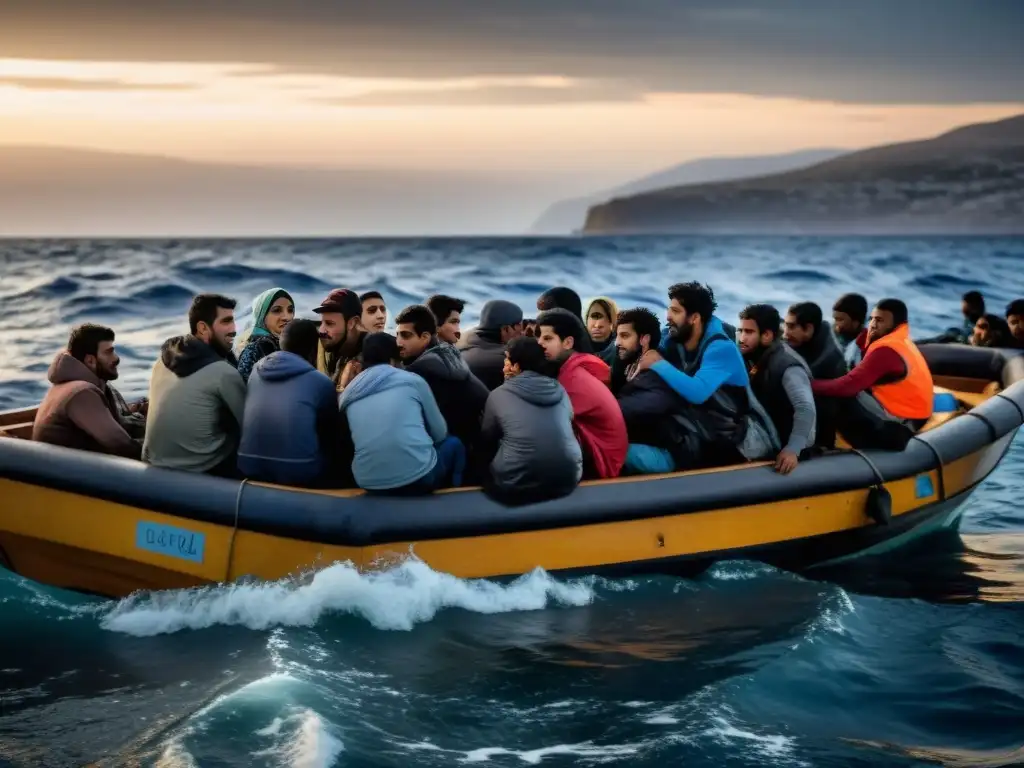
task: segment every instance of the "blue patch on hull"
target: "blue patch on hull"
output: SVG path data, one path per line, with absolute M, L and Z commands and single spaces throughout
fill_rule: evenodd
M 931 497 L 935 494 L 933 482 L 930 475 L 926 474 L 917 476 L 915 482 L 915 495 L 918 499 Z
M 203 563 L 205 546 L 205 534 L 181 528 L 143 521 L 137 523 L 136 536 L 136 548 L 175 558 L 198 563 Z

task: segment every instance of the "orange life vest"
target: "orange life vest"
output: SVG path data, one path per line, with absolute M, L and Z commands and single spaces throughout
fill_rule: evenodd
M 890 414 L 902 419 L 927 419 L 932 416 L 934 405 L 934 386 L 932 376 L 924 357 L 910 338 L 908 324 L 903 323 L 886 336 L 869 343 L 867 353 L 877 347 L 888 347 L 897 352 L 903 360 L 907 370 L 906 376 L 897 382 L 874 385 L 871 389 L 872 394 Z

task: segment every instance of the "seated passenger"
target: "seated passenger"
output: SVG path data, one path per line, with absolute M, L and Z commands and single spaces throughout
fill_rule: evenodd
M 1006 321 L 1012 337 L 1017 348 L 1024 348 L 1024 299 L 1017 299 L 1008 304 L 1006 311 Z
M 362 303 L 357 295 L 349 289 L 334 289 L 313 312 L 321 316 L 319 331 L 320 339 L 317 361 L 317 369 L 329 376 L 340 392 L 359 370 L 356 359 L 360 352 L 363 339 L 366 333 L 362 326 Z
M 484 484 L 504 500 L 512 502 L 555 498 L 570 493 L 580 482 L 582 475 L 582 451 L 573 431 L 573 410 L 568 394 L 557 381 L 544 374 L 546 363 L 544 351 L 535 338 L 519 337 L 508 343 L 505 369 L 506 381 L 502 386 L 490 393 L 484 414 L 481 436 L 481 454 L 489 462 L 490 480 Z
M 1013 348 L 1012 339 L 1007 322 L 1002 318 L 993 314 L 983 314 L 977 321 L 970 338 L 970 344 L 973 346 L 989 348 Z
M 784 323 L 784 339 L 809 366 L 812 379 L 834 379 L 846 374 L 850 368 L 832 330 L 824 322 L 822 310 L 816 303 L 805 302 L 792 305 L 787 312 Z M 831 450 L 835 445 L 838 401 L 833 398 L 821 397 L 815 403 L 817 414 L 815 445 Z M 762 404 L 771 412 L 762 398 Z M 780 434 L 781 439 L 786 439 Z
M 238 369 L 244 381 L 248 382 L 253 368 L 259 360 L 280 349 L 280 336 L 287 323 L 294 318 L 294 302 L 289 294 L 281 288 L 274 288 L 262 293 L 254 299 L 251 306 L 252 316 L 252 326 L 241 334 L 237 341 L 241 351 L 238 357 Z
M 115 334 L 112 329 L 92 324 L 82 324 L 71 331 L 66 349 L 57 353 L 48 370 L 48 379 L 52 385 L 38 408 L 33 426 L 32 439 L 38 442 L 139 459 L 141 454 L 141 444 L 131 436 L 121 423 L 118 402 L 120 397 L 109 383 L 118 377 L 119 358 L 114 347 Z
M 148 425 L 142 454 L 144 460 L 158 467 L 237 478 L 237 448 L 243 417 L 246 385 L 238 371 L 231 349 L 235 335 L 234 300 L 217 294 L 202 294 L 194 298 L 189 313 L 190 335 L 170 338 L 162 345 L 160 357 L 153 366 L 150 380 Z
M 492 300 L 485 303 L 481 311 L 479 325 L 461 336 L 457 346 L 465 362 L 476 377 L 492 392 L 504 383 L 503 374 L 506 344 L 512 339 L 522 335 L 523 311 L 515 304 L 502 300 Z
M 535 318 L 528 318 L 523 320 L 523 335 L 531 337 L 536 337 L 536 323 Z
M 387 309 L 382 295 L 377 291 L 368 291 L 359 296 L 362 307 L 361 320 L 362 329 L 367 333 L 381 331 L 386 328 L 387 320 Z
M 611 367 L 617 357 L 615 322 L 618 315 L 618 309 L 614 301 L 606 297 L 597 297 L 591 301 L 587 308 L 585 319 L 594 353 Z
M 267 482 L 295 486 L 320 487 L 345 487 L 351 479 L 352 446 L 348 429 L 339 412 L 336 390 L 330 378 L 315 369 L 319 336 L 317 322 L 300 318 L 291 322 L 285 327 L 280 339 L 281 349 L 260 360 L 255 367 L 246 391 L 242 432 L 238 455 L 238 468 L 246 478 Z
M 776 457 L 780 447 L 771 421 L 751 391 L 747 369 L 733 336 L 727 335 L 722 322 L 713 313 L 717 306 L 711 289 L 695 282 L 672 285 L 669 290 L 668 334 L 661 342 L 659 351 L 652 351 L 639 361 L 638 370 L 652 370 L 689 404 L 702 407 L 689 409 L 696 453 L 691 459 L 691 466 L 717 466 Z
M 607 478 L 619 476 L 628 448 L 627 431 L 621 410 L 609 388 L 610 368 L 599 358 L 587 352 L 577 351 L 578 346 L 589 350 L 589 340 L 581 318 L 564 309 L 553 309 L 541 313 L 537 319 L 539 341 L 552 372 L 569 395 L 574 414 L 574 428 L 582 448 L 585 478 Z
M 983 295 L 979 291 L 974 290 L 963 293 L 961 308 L 963 319 L 963 323 L 960 329 L 958 341 L 962 343 L 970 343 L 976 325 L 979 319 L 985 315 L 986 307 Z
M 855 293 L 849 293 L 840 297 L 833 306 L 833 329 L 843 351 L 843 355 L 848 367 L 852 369 L 861 361 L 867 342 L 867 330 L 866 323 L 868 311 L 867 301 L 862 295 Z
M 749 305 L 740 313 L 739 348 L 750 369 L 751 388 L 771 419 L 783 447 L 775 461 L 775 470 L 782 474 L 788 474 L 796 468 L 800 459 L 809 457 L 809 449 L 815 444 L 816 410 L 811 388 L 811 371 L 806 361 L 779 338 L 780 316 L 775 307 L 765 304 Z M 821 315 L 818 309 L 819 326 Z M 786 331 L 790 324 L 787 318 Z
M 481 417 L 490 391 L 470 370 L 455 347 L 447 343 L 439 342 L 435 336 L 436 328 L 434 314 L 425 305 L 414 305 L 405 308 L 395 317 L 397 342 L 404 369 L 420 376 L 426 381 L 445 420 L 450 434 L 460 439 L 467 448 L 473 445 L 479 434 Z
M 536 304 L 537 312 L 542 312 L 553 309 L 560 308 L 567 310 L 576 317 L 582 317 L 582 303 L 578 294 L 570 288 L 563 286 L 558 286 L 547 290 L 538 297 Z
M 425 380 L 418 375 L 399 369 L 399 352 L 395 337 L 382 332 L 367 335 L 362 346 L 363 369 L 345 389 L 340 397 L 340 409 L 348 419 L 355 452 L 352 469 L 356 484 L 368 491 L 405 494 L 429 493 L 438 488 L 461 485 L 466 459 L 465 448 L 457 438 L 448 435 L 444 419 Z
M 676 417 L 686 413 L 691 406 L 672 390 L 662 378 L 650 369 L 637 372 L 638 363 L 645 355 L 657 350 L 661 339 L 661 327 L 657 316 L 647 308 L 638 307 L 618 313 L 616 327 L 616 343 L 623 382 L 617 393 L 619 403 L 626 425 L 629 442 L 623 474 L 645 474 L 664 473 L 690 468 L 692 460 L 687 444 L 690 433 L 683 420 L 677 421 Z
M 466 303 L 460 299 L 440 294 L 429 297 L 425 303 L 434 315 L 436 322 L 438 339 L 449 344 L 456 345 L 461 337 L 461 316 Z
M 879 302 L 871 313 L 867 352 L 859 365 L 843 377 L 833 380 L 814 380 L 811 389 L 818 395 L 850 399 L 869 392 L 885 413 L 878 414 L 883 420 L 888 416 L 915 432 L 932 416 L 934 401 L 933 380 L 926 361 L 911 339 L 906 305 L 901 300 L 889 298 Z M 854 447 L 896 448 L 886 439 L 886 445 L 879 444 L 869 433 L 863 439 L 853 440 L 844 423 L 851 410 L 840 405 L 840 414 L 844 422 L 840 423 L 840 431 Z M 870 402 L 862 403 L 870 408 Z

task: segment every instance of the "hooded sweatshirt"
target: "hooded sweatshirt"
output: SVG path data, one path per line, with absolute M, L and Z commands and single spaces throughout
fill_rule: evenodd
M 535 492 L 549 492 L 554 496 L 571 491 L 580 481 L 582 473 L 582 451 L 573 431 L 573 410 L 568 394 L 558 381 L 536 372 L 528 371 L 509 379 L 489 396 L 484 413 L 481 437 L 483 442 L 491 446 L 497 445 L 497 451 L 489 466 L 497 490 L 512 494 L 529 494 Z
M 384 364 L 373 366 L 360 372 L 340 395 L 339 404 L 349 423 L 355 452 L 352 469 L 356 483 L 366 490 L 391 490 L 406 487 L 430 473 L 438 461 L 435 446 L 447 437 L 447 426 L 427 383 L 418 375 Z
M 594 355 L 583 353 L 573 353 L 560 365 L 558 380 L 568 394 L 573 408 L 575 430 L 588 464 L 599 478 L 617 477 L 624 463 L 628 447 L 627 430 L 619 404 L 609 388 L 610 369 L 604 362 Z
M 64 350 L 56 355 L 48 369 L 48 378 L 52 386 L 39 406 L 34 423 L 32 439 L 36 441 L 96 452 L 108 453 L 136 459 L 140 458 L 141 444 L 130 437 L 119 421 L 113 391 L 108 398 L 108 386 L 82 362 Z
M 247 387 L 238 467 L 245 476 L 255 480 L 291 485 L 328 484 L 332 479 L 338 485 L 344 485 L 344 471 L 341 464 L 347 429 L 343 427 L 338 409 L 336 390 L 329 377 L 318 371 L 306 360 L 292 352 L 277 351 L 256 363 Z
M 207 472 L 233 456 L 237 451 L 239 431 L 243 420 L 246 386 L 231 359 L 221 356 L 210 346 L 192 335 L 169 338 L 162 347 L 160 359 L 154 365 L 150 379 L 148 423 L 142 458 L 155 466 L 194 472 Z
M 405 364 L 405 369 L 422 377 L 427 383 L 447 424 L 449 433 L 457 437 L 467 446 L 471 445 L 479 435 L 481 419 L 490 391 L 470 370 L 457 349 L 449 344 L 434 340 L 416 359 Z
M 503 371 L 505 356 L 505 345 L 499 340 L 492 338 L 491 333 L 499 335 L 500 331 L 482 331 L 478 328 L 473 328 L 463 334 L 457 345 L 463 359 L 472 373 L 492 392 L 504 383 Z

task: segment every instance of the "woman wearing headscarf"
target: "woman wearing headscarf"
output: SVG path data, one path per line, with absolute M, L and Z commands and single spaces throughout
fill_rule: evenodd
M 283 288 L 272 288 L 258 295 L 252 302 L 251 326 L 240 335 L 238 343 L 241 351 L 238 357 L 238 371 L 247 383 L 254 366 L 262 358 L 280 349 L 279 342 L 280 335 L 284 328 L 294 317 L 294 300 Z
M 610 366 L 614 365 L 617 355 L 617 349 L 615 341 L 615 325 L 618 312 L 617 306 L 614 301 L 604 296 L 592 299 L 587 306 L 586 312 L 583 318 L 585 322 L 592 344 L 594 353 Z

